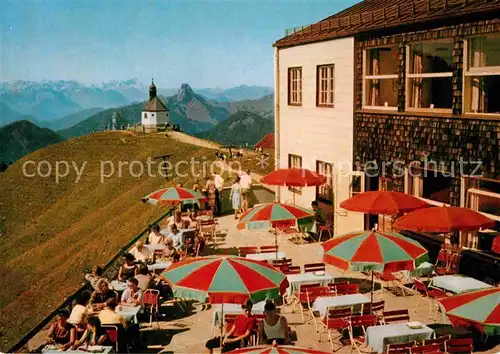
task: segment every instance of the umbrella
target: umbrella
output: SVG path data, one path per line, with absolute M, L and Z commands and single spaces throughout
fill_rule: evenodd
M 473 231 L 481 228 L 494 227 L 495 221 L 477 212 L 470 209 L 458 207 L 431 207 L 414 211 L 396 220 L 395 227 L 401 230 L 408 230 L 418 232 L 431 232 L 448 233 L 454 231 Z
M 416 241 L 398 234 L 394 233 L 370 231 L 361 231 L 357 232 L 353 232 L 338 236 L 326 242 L 322 245 L 324 250 L 324 261 L 340 269 L 363 272 L 372 271 L 372 303 L 373 301 L 373 272 L 394 272 L 404 270 L 412 271 L 422 263 L 428 260 L 428 252 L 421 244 Z
M 243 304 L 250 298 L 254 303 L 268 299 L 279 298 L 286 290 L 289 284 L 286 276 L 277 269 L 264 263 L 239 257 L 227 256 L 210 256 L 195 258 L 172 264 L 166 271 L 162 273 L 162 277 L 173 287 L 173 292 L 176 297 L 192 299 L 203 302 L 208 299 L 211 304 L 220 303 L 223 319 L 223 303 L 229 303 Z M 222 320 L 221 322 L 221 333 L 222 331 Z
M 148 202 L 154 205 L 158 204 L 176 204 L 182 202 L 189 202 L 193 203 L 202 200 L 206 200 L 205 196 L 191 189 L 180 187 L 168 187 L 156 191 L 148 195 L 141 199 L 144 202 Z
M 260 205 L 249 210 L 241 216 L 237 226 L 239 230 L 246 229 L 250 230 L 275 228 L 291 227 L 310 224 L 314 223 L 314 212 L 304 208 L 296 206 L 273 202 Z M 275 230 L 275 244 L 277 247 L 277 234 Z M 278 252 L 276 248 L 276 257 L 278 257 Z
M 319 186 L 326 183 L 326 177 L 316 172 L 307 169 L 297 168 L 290 168 L 286 169 L 279 169 L 272 172 L 268 174 L 261 178 L 261 183 L 268 185 L 278 186 L 293 187 L 298 187 Z M 295 193 L 293 193 L 294 203 L 295 205 Z
M 437 300 L 441 305 L 442 309 L 446 314 L 453 326 L 459 326 L 474 327 L 487 335 L 500 335 L 500 287 L 494 288 L 487 288 L 469 292 Z
M 255 347 L 251 347 L 233 350 L 228 353 L 251 354 L 329 354 L 323 351 L 319 351 L 312 349 L 301 348 L 293 346 L 259 346 Z
M 340 203 L 340 207 L 350 211 L 361 212 L 369 214 L 397 215 L 398 214 L 410 212 L 419 209 L 429 207 L 429 204 L 418 198 L 404 193 L 391 191 L 370 191 L 359 194 Z

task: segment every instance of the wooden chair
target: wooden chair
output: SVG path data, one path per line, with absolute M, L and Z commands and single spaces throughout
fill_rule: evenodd
M 311 263 L 309 264 L 304 264 L 304 272 L 307 273 L 312 273 L 316 272 L 321 271 L 325 272 L 326 270 L 325 264 L 323 263 Z
M 319 227 L 317 243 L 321 241 L 324 233 L 328 233 L 329 239 L 333 237 L 334 233 L 333 220 L 333 214 L 329 212 L 326 216 L 326 220 L 325 225 L 320 225 Z
M 149 311 L 150 317 L 150 326 L 152 323 L 153 317 L 157 316 L 156 317 L 156 321 L 158 328 L 160 328 L 159 321 L 158 323 L 159 307 L 159 298 L 160 294 L 159 290 L 153 289 L 147 289 L 144 293 L 142 299 L 142 304 L 145 309 Z
M 284 259 L 272 260 L 272 265 L 276 267 L 280 267 L 284 266 L 288 267 L 292 266 L 292 259 L 282 258 Z
M 345 308 L 343 309 L 327 309 L 327 313 L 326 317 L 322 321 L 322 327 L 318 332 L 318 342 L 322 341 L 321 340 L 321 335 L 325 330 L 328 331 L 328 337 L 333 352 L 335 351 L 334 344 L 334 340 L 342 338 L 344 330 L 348 330 L 350 325 L 349 320 L 352 314 L 351 308 Z M 334 338 L 332 335 L 332 331 L 337 331 L 340 335 Z M 341 348 L 344 346 L 342 344 Z
M 406 296 L 406 292 L 404 287 L 401 281 L 401 279 L 392 273 L 388 272 L 386 273 L 382 273 L 374 272 L 374 277 L 378 280 L 379 280 L 381 286 L 382 292 L 388 288 L 390 283 L 392 283 L 392 286 L 401 290 L 403 296 Z M 386 286 L 384 288 L 384 284 L 385 282 Z
M 249 254 L 255 254 L 259 253 L 259 249 L 258 247 L 250 246 L 248 247 L 238 247 L 238 256 L 243 257 L 244 257 Z
M 286 275 L 296 274 L 300 274 L 301 272 L 300 266 L 290 266 L 284 270 L 283 273 Z
M 208 216 L 213 217 L 213 211 L 211 210 L 201 210 L 199 211 L 198 212 L 198 216 Z
M 451 339 L 445 342 L 445 349 L 446 353 L 473 353 L 473 340 L 470 338 L 466 338 L 462 339 Z
M 360 292 L 360 288 L 359 284 L 348 284 L 345 286 L 346 294 L 358 294 Z
M 423 341 L 423 344 L 426 345 L 434 344 L 438 344 L 440 345 L 440 349 L 445 350 L 445 343 L 451 339 L 451 335 L 444 335 L 446 336 L 442 336 L 435 339 L 428 339 Z
M 307 292 L 312 290 L 313 289 L 320 289 L 322 288 L 320 283 L 312 283 L 310 284 L 299 284 L 299 286 L 297 292 L 293 293 L 291 298 L 292 298 L 293 307 L 292 309 L 292 313 L 295 309 L 295 305 L 299 304 L 298 305 L 301 312 L 301 318 L 304 323 L 303 304 L 307 304 L 308 298 L 306 294 Z
M 421 298 L 427 300 L 429 304 L 429 319 L 432 318 L 432 312 L 433 300 L 437 300 L 448 296 L 445 292 L 439 289 L 429 289 L 423 282 L 419 280 L 414 278 L 414 289 L 419 295 L 415 307 L 415 311 L 416 313 Z M 436 315 L 434 318 L 436 317 L 439 309 L 436 303 Z
M 385 300 L 382 300 L 377 302 L 369 303 L 364 304 L 362 310 L 361 315 L 377 314 L 384 311 L 385 305 Z
M 366 328 L 371 326 L 375 326 L 377 323 L 377 315 L 365 315 L 363 316 L 352 316 L 350 322 L 349 333 L 351 344 L 351 346 L 355 348 L 358 354 L 362 354 L 361 349 L 360 351 L 360 346 L 366 345 L 365 341 L 366 339 Z M 358 329 L 362 329 L 362 335 L 354 335 L 354 329 Z
M 217 248 L 216 229 L 216 224 L 214 219 L 206 221 L 200 221 L 200 235 L 205 238 L 212 239 L 213 241 L 214 248 Z
M 440 345 L 438 344 L 427 344 L 429 345 L 416 346 L 412 348 L 411 349 L 410 353 L 413 354 L 441 354 L 442 352 L 440 349 Z
M 115 352 L 118 353 L 120 352 L 119 331 L 119 330 L 118 326 L 114 325 L 102 325 L 101 327 L 105 330 L 109 339 L 109 341 L 115 345 Z
M 382 316 L 384 325 L 385 324 L 387 324 L 399 322 L 409 322 L 410 318 L 409 313 L 407 309 L 402 309 L 404 310 L 384 311 Z
M 336 286 L 344 286 L 349 284 L 351 282 L 347 281 L 335 281 L 332 283 L 328 283 L 328 286 L 332 288 L 332 289 Z
M 260 246 L 260 253 L 273 253 L 277 252 L 278 248 L 278 246 L 274 245 L 272 246 Z
M 409 354 L 411 349 L 415 344 L 415 340 L 410 342 L 397 344 L 388 344 L 386 350 L 386 354 Z
M 309 288 L 303 292 L 302 286 L 299 295 L 299 299 L 301 314 L 302 321 L 304 322 L 304 313 L 303 309 L 304 305 L 311 316 L 311 320 L 314 321 L 315 326 L 315 330 L 318 331 L 318 324 L 315 317 L 314 312 L 312 305 L 316 300 L 317 298 L 322 297 L 333 296 L 334 294 L 328 287 L 324 287 L 320 286 L 321 287 L 315 287 Z

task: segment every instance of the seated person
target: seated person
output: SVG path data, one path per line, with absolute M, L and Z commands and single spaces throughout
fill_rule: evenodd
M 91 285 L 94 290 L 97 288 L 97 281 L 102 278 L 103 271 L 101 267 L 97 265 L 96 265 L 92 268 L 92 272 L 85 275 L 85 279 L 90 282 Z
M 145 291 L 148 289 L 154 289 L 155 287 L 155 283 L 152 276 L 148 274 L 150 273 L 147 267 L 148 266 L 142 265 L 139 268 L 139 274 L 136 275 L 135 278 L 138 282 L 138 286 L 140 290 Z
M 86 306 L 90 298 L 89 293 L 85 292 L 76 297 L 75 304 L 67 321 L 71 324 L 74 325 L 77 332 L 77 336 L 85 331 L 86 327 L 85 322 L 87 318 L 87 310 Z
M 170 217 L 167 225 L 170 229 L 174 224 L 179 229 L 183 228 L 185 223 L 183 219 L 182 218 L 182 214 L 180 211 L 176 211 L 174 215 L 175 216 Z
M 251 314 L 252 307 L 252 303 L 249 299 L 246 304 L 242 305 L 243 314 L 240 315 L 236 318 L 232 327 L 225 337 L 222 342 L 222 348 L 221 352 L 223 353 L 240 348 L 242 343 L 245 345 L 252 333 L 256 328 L 256 318 Z M 215 348 L 219 348 L 221 343 L 221 337 L 216 337 L 206 342 L 206 347 L 211 354 Z
M 76 331 L 74 326 L 67 321 L 69 315 L 67 310 L 60 310 L 57 315 L 57 320 L 50 327 L 48 334 L 48 339 L 47 344 L 53 344 L 60 345 L 62 350 L 66 350 L 70 348 L 75 343 L 76 339 Z
M 130 255 L 131 253 L 134 257 L 136 261 L 145 263 L 149 262 L 153 260 L 153 254 L 148 248 L 144 246 L 144 240 L 140 240 L 136 242 L 135 247 L 130 250 Z
M 123 293 L 121 297 L 121 304 L 125 306 L 140 306 L 142 303 L 142 298 L 143 294 L 142 290 L 138 286 L 138 281 L 135 277 L 127 281 L 127 289 Z
M 135 263 L 134 265 L 135 258 L 132 254 L 128 253 L 124 253 L 122 257 L 123 263 L 119 269 L 118 276 L 118 280 L 121 281 L 126 281 L 129 279 L 134 278 L 138 271 L 138 267 Z
M 109 288 L 109 284 L 105 279 L 101 279 L 97 285 L 98 288 L 92 294 L 90 298 L 90 303 L 95 311 L 99 311 L 103 309 L 106 305 L 107 300 L 112 298 L 116 298 L 116 293 Z
M 152 230 L 148 237 L 149 243 L 152 244 L 163 244 L 165 236 L 164 235 L 160 233 L 160 229 L 159 225 L 155 225 Z
M 183 245 L 183 235 L 179 230 L 178 228 L 175 224 L 171 226 L 171 232 L 167 237 L 172 240 L 173 244 L 173 247 L 178 251 L 182 249 Z
M 315 215 L 315 219 L 318 224 L 323 225 L 326 223 L 326 215 L 323 209 L 320 208 L 318 203 L 317 201 L 313 201 L 311 204 L 313 210 Z
M 166 241 L 166 247 L 163 251 L 163 255 L 162 258 L 165 258 L 171 261 L 174 255 L 177 254 L 177 250 L 174 248 L 173 244 L 173 240 L 169 238 L 167 238 Z
M 118 304 L 116 298 L 111 298 L 106 301 L 104 309 L 99 313 L 98 317 L 102 325 L 122 325 L 125 329 L 127 327 L 127 323 L 124 318 L 116 313 L 116 308 Z
M 280 345 L 288 344 L 289 342 L 288 324 L 286 318 L 277 314 L 276 307 L 274 303 L 269 302 L 265 304 L 264 310 L 266 317 L 259 323 L 259 327 L 260 339 L 263 344 Z
M 73 349 L 75 349 L 85 344 L 92 346 L 98 345 L 107 346 L 113 346 L 109 338 L 105 329 L 101 325 L 100 319 L 96 317 L 92 317 L 88 319 L 86 329 L 81 338 L 74 344 Z

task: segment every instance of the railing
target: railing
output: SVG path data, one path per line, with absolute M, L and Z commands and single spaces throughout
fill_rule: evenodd
M 285 32 L 285 36 L 288 36 L 294 34 L 299 31 L 303 30 L 304 29 L 309 26 L 300 26 L 289 29 L 286 29 Z
M 54 311 L 50 314 L 41 322 L 10 349 L 7 351 L 10 353 L 18 352 L 20 350 L 38 333 L 46 327 L 60 310 L 70 307 L 75 299 L 81 294 L 88 289 L 87 283 L 71 295 Z M 172 210 L 171 209 L 157 219 L 141 232 L 132 238 L 132 240 L 126 245 L 103 267 L 103 271 L 107 273 L 112 271 L 117 262 L 125 252 L 129 249 L 142 237 L 149 234 L 151 227 L 158 223 L 166 217 L 171 215 Z

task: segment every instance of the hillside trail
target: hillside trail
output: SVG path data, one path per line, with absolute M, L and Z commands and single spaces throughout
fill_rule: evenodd
M 178 132 L 168 132 L 168 136 L 180 142 L 193 145 L 216 150 L 220 149 L 222 145 L 214 142 L 201 139 L 184 133 Z M 232 168 L 229 164 L 224 161 L 219 160 L 218 164 L 223 171 L 230 172 L 238 174 L 243 171 Z M 250 174 L 253 180 L 258 181 L 262 178 L 262 175 L 254 172 L 251 172 Z M 247 149 L 246 155 L 255 156 L 257 162 L 257 154 Z

